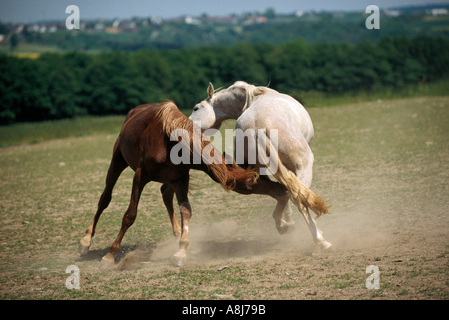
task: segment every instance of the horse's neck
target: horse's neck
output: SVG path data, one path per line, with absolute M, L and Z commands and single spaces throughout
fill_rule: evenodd
M 234 95 L 230 93 L 223 93 L 215 100 L 214 106 L 216 110 L 216 114 L 217 118 L 221 118 L 222 120 L 231 119 L 237 119 L 242 113 L 243 108 L 245 103 L 245 96 Z

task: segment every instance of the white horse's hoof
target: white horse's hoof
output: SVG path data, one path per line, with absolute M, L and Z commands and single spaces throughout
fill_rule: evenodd
M 287 222 L 288 230 L 287 229 L 288 233 L 292 233 L 295 230 L 296 226 L 294 221 L 289 221 L 291 222 Z
M 319 244 L 321 245 L 319 245 L 321 249 L 325 250 L 329 249 L 332 245 L 331 243 L 325 240 L 324 240 Z
M 284 220 L 282 219 L 278 225 L 275 221 L 276 228 L 278 231 L 280 235 L 282 235 L 288 232 L 289 230 L 290 225 Z
M 284 225 L 284 226 L 277 227 L 278 233 L 281 235 L 285 234 L 289 230 L 289 226 L 288 225 Z

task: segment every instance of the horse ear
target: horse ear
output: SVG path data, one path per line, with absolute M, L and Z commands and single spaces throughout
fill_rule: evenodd
M 214 88 L 211 82 L 209 82 L 209 85 L 207 90 L 208 94 L 208 97 L 211 98 L 212 98 L 212 97 L 214 93 Z

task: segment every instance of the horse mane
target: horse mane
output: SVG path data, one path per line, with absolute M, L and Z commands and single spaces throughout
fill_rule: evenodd
M 189 149 L 191 154 L 195 153 L 202 156 L 202 161 L 205 162 L 208 168 L 226 191 L 234 189 L 236 185 L 236 181 L 250 179 L 254 184 L 258 177 L 258 173 L 253 170 L 228 170 L 228 168 L 225 164 L 225 158 L 214 146 L 213 148 L 214 156 L 221 156 L 222 160 L 221 163 L 216 163 L 209 153 L 203 154 L 202 150 L 212 142 L 207 137 L 203 135 L 200 128 L 198 127 L 178 109 L 174 102 L 168 101 L 160 105 L 155 115 L 156 121 L 162 123 L 163 131 L 169 138 L 174 130 L 181 129 L 181 136 L 177 141 Z M 188 131 L 189 137 L 189 144 L 186 139 L 182 139 L 182 133 L 184 133 Z
M 266 93 L 266 91 L 267 87 L 259 86 L 255 86 L 251 84 L 249 84 L 243 81 L 237 81 L 230 87 L 239 88 L 245 90 L 245 104 L 242 110 L 242 113 L 251 105 L 254 98 L 265 93 Z

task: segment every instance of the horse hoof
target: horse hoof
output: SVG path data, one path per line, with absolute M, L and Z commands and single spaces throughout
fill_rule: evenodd
M 332 244 L 329 242 L 325 240 L 323 240 L 320 245 L 320 248 L 323 250 L 327 250 L 332 247 Z
M 79 251 L 80 255 L 86 255 L 88 253 L 90 246 L 86 246 L 81 243 L 80 242 L 78 249 L 78 253 Z
M 176 267 L 181 267 L 185 265 L 186 259 L 185 257 L 179 257 L 173 256 L 171 259 L 171 264 Z
M 295 228 L 295 223 L 293 222 L 291 223 L 287 223 L 288 229 L 287 228 L 288 233 L 292 233 L 295 229 L 296 227 Z
M 283 219 L 278 226 L 276 223 L 276 228 L 278 231 L 280 235 L 286 234 L 289 229 L 289 226 Z
M 108 269 L 114 266 L 115 264 L 114 259 L 111 260 L 106 256 L 101 259 L 99 267 L 101 269 Z
M 289 231 L 289 226 L 285 225 L 286 226 L 278 227 L 277 228 L 277 229 L 280 235 L 282 235 L 286 233 L 287 233 L 288 229 Z

